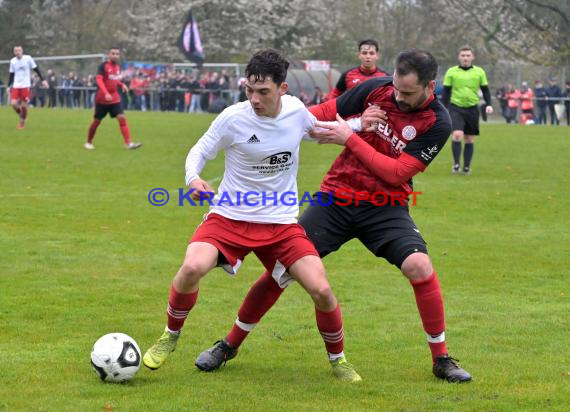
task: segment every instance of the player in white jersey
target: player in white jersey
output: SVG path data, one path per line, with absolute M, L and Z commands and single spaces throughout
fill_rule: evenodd
M 18 125 L 18 129 L 24 128 L 27 115 L 31 84 L 31 71 L 33 70 L 37 73 L 45 88 L 48 87 L 47 81 L 44 79 L 38 66 L 30 55 L 24 55 L 22 46 L 17 45 L 12 49 L 15 57 L 11 59 L 9 71 L 10 75 L 8 87 L 10 87 L 11 105 L 19 116 L 20 120 Z
M 217 266 L 221 266 L 234 275 L 246 255 L 253 251 L 276 280 L 283 282 L 285 270 L 308 292 L 315 304 L 317 326 L 324 340 L 334 376 L 343 381 L 358 382 L 361 378 L 344 356 L 344 339 L 340 307 L 327 279 L 323 265 L 313 245 L 296 221 L 299 207 L 275 203 L 281 193 L 292 192 L 297 195 L 296 177 L 298 165 L 298 151 L 301 140 L 314 126 L 315 119 L 297 98 L 285 95 L 288 89 L 286 81 L 288 62 L 275 50 L 264 50 L 253 55 L 245 70 L 248 101 L 231 106 L 218 116 L 205 134 L 190 151 L 186 164 L 186 183 L 195 200 L 214 191 L 199 175 L 207 160 L 213 159 L 220 150 L 225 150 L 225 173 L 210 211 L 195 232 L 187 249 L 184 261 L 172 282 L 167 310 L 167 326 L 162 336 L 144 355 L 143 363 L 152 370 L 161 367 L 175 347 L 185 320 L 197 299 L 200 279 Z M 221 341 L 211 351 L 222 351 L 228 359 L 234 358 L 238 350 L 228 350 L 226 342 Z M 242 197 L 246 192 L 251 194 L 246 203 Z M 227 202 L 220 201 L 225 197 Z

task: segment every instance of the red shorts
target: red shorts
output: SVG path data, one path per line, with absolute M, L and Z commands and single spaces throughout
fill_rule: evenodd
M 279 284 L 283 288 L 292 280 L 285 272 L 291 265 L 301 258 L 308 255 L 319 256 L 313 244 L 306 235 L 304 229 L 298 224 L 273 224 L 253 223 L 229 219 L 215 213 L 210 213 L 198 227 L 190 241 L 190 242 L 206 242 L 216 247 L 228 263 L 222 261 L 220 265 L 230 274 L 235 274 L 248 253 L 253 251 Z
M 30 88 L 11 88 L 10 92 L 11 96 L 11 100 L 20 100 L 26 102 L 30 101 L 29 100 L 30 92 Z

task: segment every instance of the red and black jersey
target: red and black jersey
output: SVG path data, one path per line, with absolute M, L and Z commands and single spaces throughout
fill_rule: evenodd
M 341 95 L 346 91 L 351 89 L 363 82 L 372 78 L 389 76 L 390 75 L 377 67 L 372 70 L 366 70 L 359 66 L 351 69 L 343 73 L 340 77 L 335 88 L 332 89 L 328 96 L 329 99 L 333 99 Z
M 109 61 L 104 62 L 99 66 L 96 78 L 97 86 L 98 86 L 95 101 L 98 104 L 113 104 L 120 103 L 121 99 L 118 90 L 122 83 L 120 74 L 121 70 L 119 65 L 108 60 Z M 110 94 L 113 100 L 109 101 L 105 100 L 105 95 Z
M 341 189 L 367 192 L 371 195 L 377 191 L 390 195 L 394 193 L 412 193 L 412 181 L 407 172 L 401 174 L 406 180 L 398 180 L 398 173 L 406 167 L 412 171 L 411 175 L 424 170 L 442 149 L 451 133 L 451 120 L 448 112 L 437 98 L 432 95 L 417 111 L 409 112 L 401 111 L 395 101 L 392 77 L 369 80 L 345 93 L 337 99 L 311 108 L 311 112 L 320 120 L 334 120 L 337 112 L 345 119 L 363 113 L 369 105 L 377 105 L 387 113 L 388 121 L 386 125 L 381 125 L 376 132 L 362 132 L 350 137 L 344 149 L 334 162 L 321 184 L 321 191 L 336 191 Z M 394 172 L 387 172 L 375 166 L 380 162 L 394 159 Z

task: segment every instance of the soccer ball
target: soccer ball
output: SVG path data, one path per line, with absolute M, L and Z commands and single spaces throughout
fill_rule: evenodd
M 141 358 L 141 351 L 134 339 L 127 335 L 122 333 L 111 333 L 103 336 L 96 341 L 91 352 L 91 363 L 94 370 L 103 382 L 124 382 L 132 379 L 140 368 Z

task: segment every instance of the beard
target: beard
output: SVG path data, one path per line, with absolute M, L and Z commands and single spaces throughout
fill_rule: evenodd
M 401 111 L 405 113 L 411 112 L 415 110 L 420 107 L 426 101 L 428 97 L 428 93 L 424 93 L 424 95 L 420 97 L 416 103 L 412 105 L 404 102 L 400 102 L 396 101 L 396 103 Z

